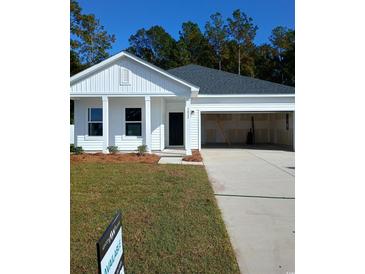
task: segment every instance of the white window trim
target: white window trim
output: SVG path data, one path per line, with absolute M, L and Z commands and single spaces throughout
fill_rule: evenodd
M 127 139 L 135 139 L 142 138 L 143 136 L 143 111 L 142 107 L 138 106 L 134 107 L 132 106 L 128 106 L 123 109 L 124 111 L 124 137 Z M 127 121 L 126 117 L 126 113 L 127 109 L 131 109 L 132 108 L 137 108 L 141 110 L 141 120 L 139 121 Z M 140 123 L 141 125 L 141 135 L 127 135 L 127 126 L 126 128 L 127 123 Z
M 98 141 L 103 139 L 103 136 L 90 136 L 89 133 L 89 123 L 103 123 L 102 119 L 100 122 L 98 121 L 89 121 L 89 110 L 91 109 L 98 108 L 102 109 L 102 107 L 100 106 L 90 106 L 92 107 L 87 107 L 86 112 L 86 131 L 85 140 L 90 140 L 90 141 L 94 140 Z

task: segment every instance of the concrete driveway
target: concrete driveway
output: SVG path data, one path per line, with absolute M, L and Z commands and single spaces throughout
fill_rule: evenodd
M 294 240 L 295 236 L 294 219 L 294 152 L 268 149 L 202 149 L 203 160 L 215 193 L 216 198 L 233 245 L 241 272 L 247 274 L 259 274 L 274 273 L 287 274 L 294 271 Z

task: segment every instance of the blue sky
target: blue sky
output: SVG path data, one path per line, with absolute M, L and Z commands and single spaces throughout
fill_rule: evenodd
M 161 25 L 171 35 L 175 38 L 178 38 L 182 23 L 189 20 L 198 23 L 202 31 L 204 31 L 204 26 L 210 15 L 218 11 L 222 14 L 224 18 L 231 16 L 233 10 L 238 8 L 253 18 L 254 22 L 259 28 L 255 41 L 258 45 L 268 41 L 272 29 L 279 25 L 285 26 L 294 29 L 294 0 L 186 0 L 182 1 L 154 0 L 149 1 L 145 0 L 136 0 L 132 1 L 120 0 L 78 0 L 85 13 L 94 13 L 104 26 L 108 32 L 116 35 L 116 40 L 110 53 L 113 54 L 129 47 L 128 38 L 140 28 L 148 28 L 154 25 Z

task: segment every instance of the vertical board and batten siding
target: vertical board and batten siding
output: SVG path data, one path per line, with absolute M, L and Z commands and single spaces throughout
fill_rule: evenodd
M 124 58 L 115 61 L 115 62 L 84 78 L 71 85 L 71 94 L 100 94 L 104 93 L 111 94 L 130 94 L 132 93 L 136 95 L 156 94 L 176 96 L 185 96 L 190 94 L 190 89 L 187 87 L 151 69 L 140 64 L 133 60 L 124 57 Z M 121 84 L 121 70 L 123 67 L 129 71 L 129 84 Z

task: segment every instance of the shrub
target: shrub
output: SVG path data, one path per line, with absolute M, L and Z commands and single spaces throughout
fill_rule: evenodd
M 84 151 L 82 147 L 80 146 L 76 147 L 75 146 L 74 152 L 76 155 L 81 154 L 83 154 Z
M 141 145 L 137 147 L 138 151 L 138 155 L 141 156 L 145 155 L 145 154 L 147 150 L 147 145 Z
M 70 151 L 71 153 L 75 152 L 75 148 L 74 144 L 70 144 Z
M 118 152 L 118 147 L 116 146 L 108 146 L 107 148 L 109 152 L 109 153 L 114 154 Z

